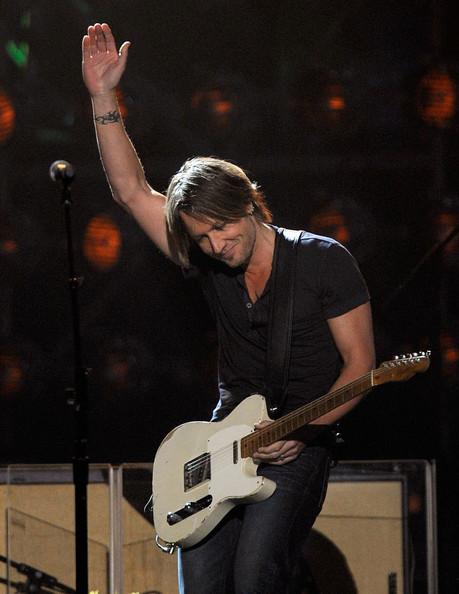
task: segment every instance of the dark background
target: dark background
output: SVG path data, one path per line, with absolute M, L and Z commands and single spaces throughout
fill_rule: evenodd
M 78 171 L 72 189 L 77 272 L 85 278 L 80 297 L 84 363 L 93 370 L 89 377 L 91 462 L 150 461 L 166 431 L 186 420 L 208 418 L 215 399 L 215 334 L 198 288 L 157 252 L 130 218 L 113 203 L 97 155 L 89 102 L 80 74 L 80 41 L 89 23 L 109 22 L 118 41 L 132 41 L 127 71 L 119 90 L 127 125 L 152 185 L 161 191 L 186 157 L 209 153 L 238 162 L 262 186 L 280 227 L 306 228 L 341 239 L 357 257 L 372 294 L 378 361 L 391 359 L 393 355 L 432 349 L 430 372 L 404 383 L 382 386 L 343 422 L 345 459 L 433 459 L 437 460 L 441 592 L 454 592 L 457 585 L 456 474 L 459 354 L 458 335 L 459 241 L 434 249 L 459 220 L 457 82 L 459 78 L 459 40 L 452 1 L 314 1 L 184 0 L 180 2 L 5 0 L 0 7 L 0 463 L 70 462 L 73 454 L 74 412 L 66 403 L 65 388 L 73 384 L 70 306 L 63 215 L 58 186 L 50 181 L 47 168 L 56 159 L 68 159 Z M 118 236 L 121 241 L 119 252 L 109 250 Z M 102 262 L 91 259 L 91 250 L 102 254 Z

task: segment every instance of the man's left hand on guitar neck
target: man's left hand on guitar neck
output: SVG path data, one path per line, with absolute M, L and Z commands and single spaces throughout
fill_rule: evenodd
M 301 452 L 305 446 L 304 442 L 297 440 L 283 440 L 272 443 L 271 445 L 264 447 L 260 447 L 253 455 L 253 460 L 257 463 L 262 463 L 260 462 L 276 465 L 282 465 L 295 460 Z M 256 424 L 254 428 L 260 429 L 270 424 L 272 421 L 267 420 Z

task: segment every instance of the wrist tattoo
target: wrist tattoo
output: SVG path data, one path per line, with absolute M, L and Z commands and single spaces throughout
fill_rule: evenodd
M 95 116 L 94 121 L 95 119 L 95 122 L 103 125 L 108 124 L 114 123 L 118 123 L 121 119 L 120 112 L 119 114 L 118 110 L 113 110 L 115 111 L 110 111 L 104 114 L 99 116 Z

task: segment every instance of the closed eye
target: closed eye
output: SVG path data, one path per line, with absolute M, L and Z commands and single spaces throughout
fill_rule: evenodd
M 211 231 L 219 231 L 224 230 L 228 223 L 226 222 L 217 222 L 219 223 L 214 223 L 211 229 Z M 195 236 L 193 236 L 194 241 L 198 243 L 201 243 L 203 239 L 207 238 L 208 234 L 206 233 L 201 235 Z

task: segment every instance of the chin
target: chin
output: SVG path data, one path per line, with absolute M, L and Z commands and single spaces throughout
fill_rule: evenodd
M 240 262 L 234 259 L 221 259 L 217 258 L 217 260 L 221 262 L 231 268 L 236 268 L 240 266 L 241 265 Z

